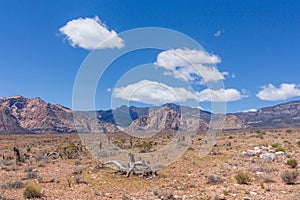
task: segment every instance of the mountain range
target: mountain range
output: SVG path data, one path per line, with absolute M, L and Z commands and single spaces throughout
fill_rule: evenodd
M 0 133 L 64 133 L 87 132 L 101 132 L 106 133 L 129 132 L 147 132 L 160 131 L 164 132 L 180 130 L 197 131 L 207 130 L 210 124 L 212 113 L 197 108 L 193 108 L 186 106 L 181 106 L 171 103 L 165 104 L 161 106 L 147 107 L 122 106 L 116 109 L 93 111 L 87 111 L 75 112 L 70 109 L 58 104 L 54 105 L 46 102 L 39 98 L 28 98 L 21 96 L 0 98 Z M 246 112 L 232 113 L 225 115 L 216 115 L 223 123 L 223 130 L 242 129 L 285 128 L 295 128 L 300 127 L 300 101 L 293 101 L 275 106 L 260 109 L 254 112 Z

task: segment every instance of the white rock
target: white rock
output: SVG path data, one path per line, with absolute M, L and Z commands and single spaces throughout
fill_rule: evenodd
M 257 175 L 263 175 L 265 173 L 261 172 L 256 172 Z
M 262 149 L 259 147 L 254 147 L 254 151 L 260 151 Z
M 280 155 L 281 156 L 286 154 L 282 151 L 279 151 L 274 154 L 276 155 Z
M 257 193 L 253 191 L 251 191 L 250 194 L 251 195 L 255 196 L 256 194 L 257 196 Z
M 273 153 L 264 153 L 266 154 L 262 154 L 261 153 L 260 158 L 265 160 L 266 161 L 274 161 L 275 157 L 275 154 Z
M 256 155 L 256 151 L 252 150 L 248 150 L 247 153 L 248 156 L 255 156 Z

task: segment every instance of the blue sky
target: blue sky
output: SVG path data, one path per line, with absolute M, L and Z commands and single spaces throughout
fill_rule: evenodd
M 68 107 L 72 107 L 72 92 L 76 75 L 82 63 L 92 50 L 71 45 L 67 38 L 68 33 L 59 30 L 72 20 L 83 19 L 93 19 L 97 16 L 102 25 L 105 24 L 109 31 L 113 31 L 117 34 L 127 30 L 143 27 L 162 27 L 178 31 L 187 35 L 197 41 L 210 56 L 218 56 L 222 62 L 214 63 L 220 72 L 228 72 L 223 81 L 226 89 L 234 89 L 240 93 L 240 99 L 234 98 L 227 103 L 227 112 L 233 112 L 264 107 L 296 99 L 300 97 L 299 80 L 300 68 L 299 64 L 300 52 L 300 1 L 229 1 L 159 1 L 126 1 L 0 1 L 0 59 L 1 72 L 0 87 L 0 96 L 22 95 L 28 97 L 34 97 L 38 96 L 50 103 L 58 103 Z M 96 94 L 96 108 L 101 109 L 110 109 L 112 90 L 134 84 L 134 81 L 117 85 L 120 78 L 129 71 L 139 65 L 146 63 L 152 63 L 156 73 L 162 73 L 166 72 L 167 65 L 157 69 L 154 64 L 162 51 L 148 49 L 131 53 L 115 61 L 105 73 L 98 86 Z M 180 81 L 172 75 L 156 80 L 149 80 L 155 82 L 163 82 L 164 86 L 177 87 Z M 192 88 L 202 96 L 201 91 L 205 90 L 205 85 L 194 84 Z M 202 101 L 198 104 L 205 109 L 211 109 L 208 101 Z M 136 102 L 130 102 L 134 105 L 144 105 L 141 99 L 137 98 Z M 150 78 L 141 76 L 137 78 L 136 83 Z M 119 91 L 118 97 L 126 99 L 122 94 L 127 91 Z M 182 99 L 188 105 L 190 100 Z M 116 45 L 122 49 L 120 41 Z M 106 46 L 103 50 L 112 48 Z M 182 88 L 186 88 L 183 83 Z

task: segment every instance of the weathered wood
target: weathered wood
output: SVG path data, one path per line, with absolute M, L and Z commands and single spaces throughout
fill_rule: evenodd
M 128 165 L 128 169 L 125 168 L 122 164 L 118 162 L 113 160 L 105 162 L 104 165 L 111 164 L 112 164 L 117 167 L 118 171 L 119 172 L 120 172 L 128 177 L 132 174 L 135 175 L 137 175 L 142 178 L 152 178 L 156 176 L 157 174 L 157 173 L 152 171 L 150 163 L 143 160 L 135 161 L 134 155 L 133 153 L 129 153 L 130 164 L 129 162 Z

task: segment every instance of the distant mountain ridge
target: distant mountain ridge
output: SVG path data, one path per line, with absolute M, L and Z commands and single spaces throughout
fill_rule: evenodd
M 299 100 L 297 101 L 293 101 L 281 104 L 274 106 L 263 108 L 260 109 L 255 112 L 235 113 L 234 115 L 238 117 L 240 119 L 246 122 L 249 127 L 256 128 L 295 128 L 300 127 L 300 102 Z
M 180 106 L 172 103 L 168 103 L 161 106 L 149 107 L 142 107 L 142 108 L 131 106 L 122 106 L 116 109 L 85 112 L 74 112 L 70 109 L 60 105 L 56 105 L 48 103 L 39 98 L 28 98 L 21 96 L 14 96 L 12 97 L 0 98 L 0 133 L 74 133 L 78 131 L 89 132 L 100 132 L 109 133 L 141 131 L 145 132 L 158 131 L 172 131 L 181 130 L 198 131 L 207 130 L 210 125 L 212 113 L 197 108 L 193 108 L 186 106 Z M 227 114 L 226 116 L 220 116 L 225 130 L 232 129 L 247 129 L 270 128 L 293 128 L 300 127 L 300 101 L 294 101 L 260 109 L 255 112 L 243 112 Z M 75 127 L 74 120 L 77 122 Z

